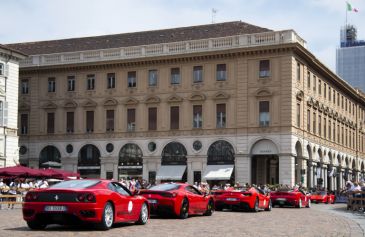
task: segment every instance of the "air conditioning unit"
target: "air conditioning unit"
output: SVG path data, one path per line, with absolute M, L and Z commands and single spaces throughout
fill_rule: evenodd
M 128 123 L 127 128 L 128 131 L 135 131 L 135 123 Z

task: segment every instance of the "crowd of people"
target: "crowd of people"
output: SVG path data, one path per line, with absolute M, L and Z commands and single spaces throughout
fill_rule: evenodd
M 46 188 L 50 187 L 46 179 L 31 179 L 17 178 L 15 179 L 0 179 L 0 191 L 1 195 L 6 195 L 7 197 L 0 197 L 0 210 L 2 207 L 2 202 L 6 201 L 7 202 L 14 202 L 16 201 L 16 197 L 8 197 L 9 194 L 10 195 L 20 195 L 24 196 L 28 191 L 37 188 Z M 9 203 L 7 204 L 8 208 L 14 208 L 14 203 L 11 204 Z

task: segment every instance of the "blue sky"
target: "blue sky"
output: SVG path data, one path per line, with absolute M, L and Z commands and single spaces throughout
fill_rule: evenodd
M 241 20 L 248 23 L 275 30 L 294 29 L 300 36 L 306 40 L 309 50 L 314 54 L 331 69 L 335 72 L 335 51 L 339 44 L 340 27 L 345 24 L 346 4 L 344 0 L 137 0 L 131 1 L 124 0 L 0 0 L 1 17 L 3 21 L 0 37 L 0 43 L 12 43 L 98 35 L 167 28 L 211 23 L 212 17 L 211 8 L 218 9 L 214 22 L 220 22 Z M 359 9 L 358 13 L 348 12 L 348 22 L 358 26 L 358 39 L 365 39 L 365 0 L 348 0 L 352 6 Z

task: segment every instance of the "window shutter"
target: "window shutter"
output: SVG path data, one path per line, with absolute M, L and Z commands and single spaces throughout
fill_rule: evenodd
M 0 101 L 0 126 L 3 126 L 4 124 L 4 102 L 2 101 Z
M 7 64 L 3 65 L 5 66 L 4 69 L 4 75 L 5 77 L 9 77 L 9 65 Z
M 157 108 L 153 107 L 155 108 L 149 108 L 149 130 L 156 130 L 157 128 Z
M 8 103 L 9 102 L 5 101 L 4 108 L 4 122 L 3 126 L 8 126 Z

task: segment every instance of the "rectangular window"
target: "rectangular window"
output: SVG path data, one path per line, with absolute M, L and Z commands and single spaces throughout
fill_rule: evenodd
M 316 89 L 317 79 L 315 75 L 313 75 L 313 91 L 316 92 Z
M 131 71 L 127 73 L 128 88 L 135 88 L 136 86 L 136 71 Z
M 320 96 L 322 92 L 321 81 L 321 80 L 318 80 L 318 92 Z
M 94 130 L 94 111 L 86 111 L 86 132 L 88 133 L 92 133 Z
M 270 60 L 260 60 L 259 69 L 259 76 L 260 78 L 269 77 L 270 75 Z
M 332 140 L 332 135 L 331 132 L 332 134 L 331 128 L 332 130 L 331 125 L 332 123 L 330 119 L 329 118 L 328 125 L 328 140 Z
M 326 118 L 323 118 L 323 135 L 326 140 L 327 137 L 327 122 Z
M 89 74 L 91 75 L 87 75 L 87 90 L 94 90 L 95 88 L 95 75 L 93 74 Z
M 334 89 L 333 91 L 333 102 L 335 105 L 336 101 L 336 93 Z
M 0 63 L 0 75 L 4 75 L 5 73 L 4 74 L 5 68 L 5 67 L 3 63 Z
M 21 80 L 21 93 L 24 94 L 28 94 L 29 92 L 29 81 L 28 79 L 25 79 Z
M 342 94 L 341 99 L 341 108 L 344 109 L 344 98 Z
M 333 122 L 333 131 L 332 138 L 333 142 L 335 142 L 336 128 L 336 124 L 337 123 Z
M 54 77 L 50 78 L 48 78 L 48 92 L 55 92 L 56 88 L 56 82 Z
M 318 132 L 319 136 L 322 136 L 322 119 L 321 115 L 318 115 Z
M 349 130 L 345 129 L 345 146 L 348 146 L 348 131 Z
M 325 100 L 327 96 L 327 85 L 328 84 L 324 83 L 324 89 L 323 93 Z
M 328 98 L 330 102 L 332 98 L 331 91 L 331 87 L 328 87 Z
M 203 67 L 201 66 L 194 66 L 193 69 L 193 81 L 194 83 L 198 83 L 203 81 Z
M 181 80 L 180 73 L 180 68 L 171 68 L 171 84 L 175 85 L 180 84 Z
M 340 135 L 341 130 L 340 132 L 340 127 L 341 126 L 337 125 L 337 142 L 340 143 L 340 137 L 341 133 Z
M 127 131 L 135 131 L 136 124 L 136 120 L 134 119 L 136 119 L 135 114 L 136 116 L 136 110 L 133 108 L 129 109 L 127 109 Z
M 300 76 L 301 72 L 301 67 L 299 62 L 297 62 L 297 68 L 296 72 L 297 76 L 296 74 L 297 78 L 297 81 L 300 81 L 301 74 Z
M 309 70 L 307 73 L 307 88 L 310 89 L 311 85 L 311 76 Z
M 66 120 L 66 132 L 69 133 L 73 133 L 74 131 L 74 112 L 67 112 L 66 117 L 67 117 Z
M 337 94 L 337 106 L 340 106 L 340 96 L 338 91 Z
M 259 124 L 262 128 L 263 127 L 269 126 L 270 122 L 270 106 L 269 101 L 260 101 L 259 104 Z
M 345 99 L 345 109 L 346 113 L 347 111 L 348 105 L 347 107 L 348 103 L 348 101 L 349 100 Z
M 53 134 L 55 130 L 55 113 L 47 113 L 47 133 L 49 134 Z
M 297 114 L 296 118 L 297 126 L 298 127 L 300 128 L 300 124 L 301 114 L 301 107 L 299 102 L 297 105 Z
M 157 108 L 155 107 L 151 107 L 153 108 L 148 108 L 148 130 L 156 130 L 157 128 Z
M 67 90 L 70 91 L 75 91 L 75 76 L 68 76 L 67 79 Z
M 170 129 L 179 129 L 179 106 L 173 106 L 171 107 L 170 108 Z
M 21 134 L 24 135 L 28 134 L 28 114 L 21 114 L 20 122 Z
M 310 110 L 307 110 L 307 131 L 309 132 L 312 130 L 310 128 L 311 124 L 310 117 L 311 113 Z
M 216 107 L 216 119 L 217 119 L 216 123 L 216 127 L 219 128 L 225 128 L 226 126 L 226 104 L 217 104 Z
M 312 130 L 313 128 L 313 133 L 316 134 L 316 126 L 317 128 L 316 119 L 316 114 L 317 113 L 313 112 L 313 126 Z
M 217 64 L 216 69 L 216 80 L 219 81 L 225 81 L 227 78 L 226 64 Z
M 193 105 L 193 128 L 202 128 L 202 105 Z
M 110 89 L 115 88 L 115 84 L 116 80 L 115 73 L 108 73 L 107 76 L 107 89 Z
M 115 115 L 114 110 L 106 110 L 106 130 L 107 132 L 114 131 L 114 119 L 115 121 L 114 117 Z
M 349 112 L 351 115 L 351 101 L 349 101 Z
M 157 86 L 158 77 L 157 70 L 149 70 L 148 75 L 148 83 L 149 87 L 153 87 Z
M 341 130 L 341 145 L 344 145 L 344 128 L 342 125 Z

